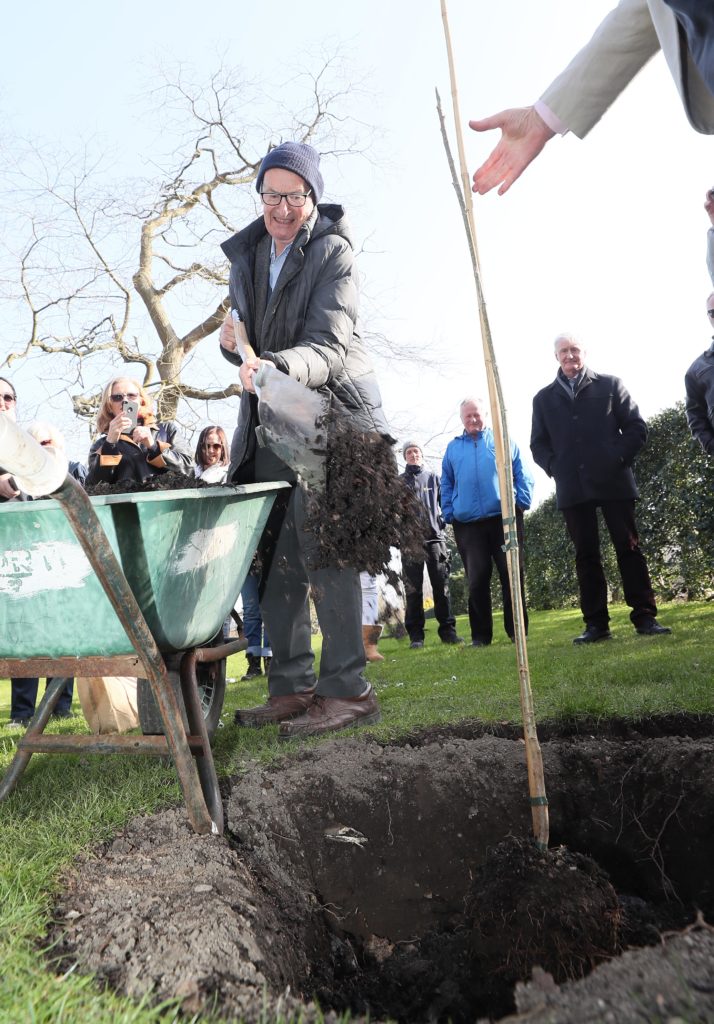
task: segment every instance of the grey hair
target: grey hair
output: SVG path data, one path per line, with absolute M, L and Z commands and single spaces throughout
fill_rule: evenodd
M 488 411 L 488 405 L 482 397 L 467 396 L 460 401 L 459 410 L 461 411 L 465 405 L 469 403 L 478 405 L 484 408 L 485 411 Z
M 584 349 L 584 346 L 580 338 L 569 332 L 562 332 L 555 337 L 554 344 L 554 350 L 557 352 L 558 345 L 560 341 L 566 341 L 575 343 Z

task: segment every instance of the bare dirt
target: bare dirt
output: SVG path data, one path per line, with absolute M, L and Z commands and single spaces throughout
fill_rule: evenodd
M 348 1009 L 355 1020 L 419 1022 L 497 1020 L 546 1024 L 714 1021 L 714 930 L 706 922 L 714 921 L 714 720 L 682 718 L 540 727 L 551 819 L 550 851 L 543 855 L 532 843 L 523 742 L 511 726 L 489 730 L 475 722 L 413 736 L 399 744 L 383 745 L 365 736 L 327 741 L 225 783 L 226 836 L 197 836 L 191 832 L 182 807 L 135 819 L 112 842 L 91 852 L 65 878 L 51 931 L 53 968 L 95 972 L 102 982 L 133 997 L 181 997 L 186 1014 L 212 1010 L 222 1019 L 315 1021 L 318 1002 L 328 1023 Z

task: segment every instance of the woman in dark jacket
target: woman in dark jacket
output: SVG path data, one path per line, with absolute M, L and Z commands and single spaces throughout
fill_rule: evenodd
M 87 487 L 102 482 L 114 484 L 125 482 L 139 483 L 172 469 L 188 475 L 193 461 L 188 447 L 173 421 L 157 422 L 151 399 L 136 380 L 131 378 L 116 378 L 109 383 L 104 390 L 97 421 L 98 436 L 90 449 Z M 123 402 L 128 399 L 139 404 L 137 425 L 132 428 L 132 421 L 123 409 Z

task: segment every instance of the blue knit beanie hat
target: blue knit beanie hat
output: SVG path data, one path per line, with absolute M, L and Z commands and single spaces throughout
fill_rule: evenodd
M 324 183 L 319 168 L 320 155 L 314 148 L 305 143 L 285 142 L 270 150 L 263 159 L 260 166 L 256 182 L 256 190 L 260 192 L 264 175 L 266 171 L 272 168 L 281 168 L 295 173 L 305 181 L 311 190 L 313 201 L 317 204 L 321 199 L 324 188 Z

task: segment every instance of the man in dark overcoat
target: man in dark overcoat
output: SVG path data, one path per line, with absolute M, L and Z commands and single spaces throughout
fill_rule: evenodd
M 620 378 L 595 372 L 585 365 L 586 349 L 571 335 L 559 335 L 555 341 L 555 355 L 560 367 L 554 381 L 536 394 L 533 403 L 531 450 L 535 461 L 556 483 L 556 505 L 562 512 L 576 552 L 576 568 L 585 630 L 573 642 L 580 645 L 610 639 L 606 580 L 601 560 L 597 513 L 600 508 L 615 549 L 625 600 L 631 609 L 630 618 L 638 634 L 654 636 L 672 632 L 656 621 L 657 608 L 645 557 L 640 548 L 634 512 L 638 492 L 631 464 L 647 440 L 647 426 Z

